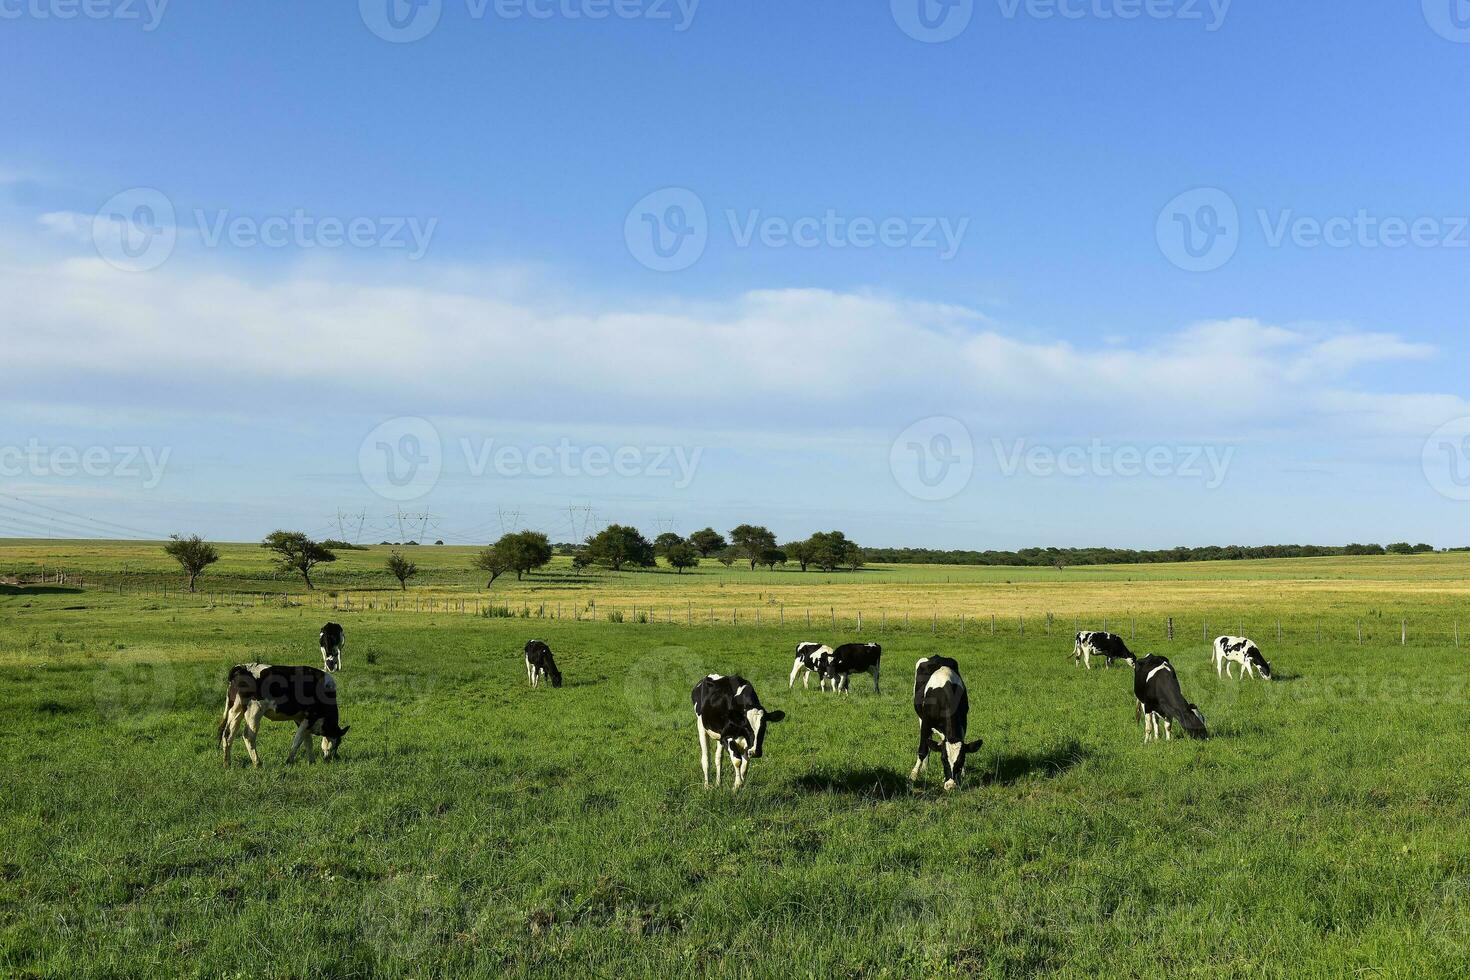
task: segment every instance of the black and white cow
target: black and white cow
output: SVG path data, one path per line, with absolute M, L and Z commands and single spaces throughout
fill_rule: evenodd
M 828 681 L 832 682 L 834 690 L 848 691 L 850 686 L 850 676 L 855 673 L 869 673 L 873 678 L 875 694 L 879 692 L 879 681 L 881 646 L 876 643 L 850 643 L 838 646 L 827 660 L 823 685 Z
M 334 672 L 341 668 L 342 652 L 345 642 L 345 633 L 341 625 L 333 622 L 329 622 L 323 626 L 319 634 L 319 644 L 325 671 Z
M 1106 667 L 1110 668 L 1114 660 L 1124 660 L 1131 664 L 1136 660 L 1120 636 L 1109 632 L 1099 631 L 1083 631 L 1076 634 L 1073 657 L 1074 663 L 1083 665 L 1090 670 L 1090 659 L 1096 655 L 1106 658 Z
M 1144 743 L 1157 739 L 1161 720 L 1166 740 L 1172 738 L 1172 723 L 1179 722 L 1189 737 L 1208 738 L 1208 733 L 1204 716 L 1196 705 L 1184 700 L 1177 675 L 1170 661 L 1162 656 L 1153 655 L 1136 659 L 1134 685 L 1136 701 L 1136 717 L 1144 720 Z
M 219 731 L 225 767 L 230 764 L 232 742 L 243 721 L 245 742 L 253 766 L 261 766 L 256 744 L 261 720 L 288 721 L 297 724 L 297 732 L 286 761 L 292 764 L 308 734 L 320 735 L 324 762 L 336 758 L 341 741 L 351 726 L 340 727 L 335 682 L 331 675 L 314 667 L 296 666 L 275 666 L 258 663 L 236 665 L 229 671 L 226 704 Z M 308 761 L 315 760 L 308 748 Z
M 524 648 L 526 667 L 530 684 L 533 689 L 539 687 L 540 680 L 549 677 L 553 688 L 562 687 L 562 676 L 556 665 L 549 645 L 540 640 L 531 640 Z
M 784 711 L 768 711 L 762 706 L 752 685 L 742 677 L 711 674 L 699 681 L 690 693 L 696 718 L 704 786 L 709 787 L 709 758 L 710 742 L 715 742 L 715 786 L 719 787 L 722 777 L 721 748 L 730 754 L 734 771 L 733 790 L 738 791 L 744 783 L 750 759 L 761 757 L 769 725 L 783 721 Z
M 931 656 L 916 663 L 915 675 L 914 706 L 920 722 L 917 760 L 910 777 L 911 782 L 916 781 L 924 768 L 931 750 L 940 752 L 944 770 L 944 790 L 953 790 L 961 781 L 967 755 L 981 748 L 983 739 L 965 742 L 968 712 L 968 695 L 956 661 L 942 656 Z M 943 742 L 935 743 L 930 740 L 937 731 Z
M 833 652 L 831 647 L 815 642 L 807 641 L 797 644 L 795 659 L 789 680 L 788 689 L 793 687 L 799 673 L 803 681 L 804 688 L 808 687 L 810 677 L 814 672 L 822 679 L 825 675 L 825 661 Z
M 1268 681 L 1272 679 L 1270 666 L 1255 643 L 1248 638 L 1231 636 L 1221 636 L 1214 639 L 1212 660 L 1217 669 L 1217 676 L 1223 672 L 1226 677 L 1231 677 L 1230 667 L 1233 663 L 1241 666 L 1240 678 L 1249 675 L 1253 677 L 1258 670 L 1261 678 Z

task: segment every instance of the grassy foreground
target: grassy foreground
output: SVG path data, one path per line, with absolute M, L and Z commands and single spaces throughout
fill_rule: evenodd
M 1198 636 L 1138 644 L 1171 656 L 1217 738 L 1142 746 L 1126 671 L 1074 670 L 1067 636 L 894 627 L 880 635 L 887 672 L 880 697 L 858 681 L 847 698 L 785 688 L 791 649 L 809 630 L 482 618 L 468 615 L 341 613 L 349 637 L 340 695 L 348 734 L 341 765 L 283 767 L 290 726 L 268 725 L 261 738 L 265 770 L 222 769 L 215 739 L 227 666 L 247 659 L 313 664 L 320 609 L 0 585 L 0 975 L 9 976 L 1028 976 L 1470 976 L 1470 795 L 1464 766 L 1470 657 L 1443 646 L 1403 649 L 1381 633 L 1350 649 L 1293 635 L 1264 645 L 1282 680 L 1270 685 L 1216 680 Z M 704 672 L 743 673 L 788 720 L 774 729 L 746 793 L 702 792 L 688 689 Z M 971 690 L 971 732 L 987 739 L 960 793 L 941 794 L 934 766 L 916 793 L 906 786 L 916 733 L 909 691 L 914 660 L 937 651 L 959 659 Z M 532 634 L 551 641 L 568 681 L 562 690 L 527 691 L 519 649 Z

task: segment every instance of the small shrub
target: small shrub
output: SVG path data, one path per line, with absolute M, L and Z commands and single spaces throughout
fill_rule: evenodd
M 486 618 L 511 618 L 515 615 L 507 605 L 490 605 L 483 608 L 482 615 Z
M 611 623 L 618 623 L 620 624 L 624 622 L 624 613 L 620 610 L 615 610 L 607 614 L 607 620 Z

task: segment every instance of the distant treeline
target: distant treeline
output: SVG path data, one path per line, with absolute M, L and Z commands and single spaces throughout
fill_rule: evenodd
M 911 548 L 864 548 L 869 562 L 957 565 L 1035 566 L 1069 566 L 1224 561 L 1255 559 L 1427 553 L 1436 550 L 1430 545 L 1399 542 L 1385 546 L 1377 544 L 1351 544 L 1344 546 L 1295 545 L 1178 547 L 1158 550 L 1142 550 L 1111 548 L 1029 548 L 1016 551 L 976 551 Z

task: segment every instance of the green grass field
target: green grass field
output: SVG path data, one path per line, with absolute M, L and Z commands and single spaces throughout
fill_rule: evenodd
M 1070 623 L 1018 625 L 867 619 L 862 636 L 885 644 L 883 694 L 859 678 L 846 698 L 785 686 L 796 641 L 853 639 L 852 627 L 641 624 L 400 611 L 336 612 L 349 633 L 340 699 L 348 734 L 339 765 L 283 766 L 292 728 L 268 723 L 260 739 L 265 768 L 221 768 L 216 735 L 227 667 L 245 660 L 316 664 L 320 606 L 124 590 L 0 586 L 0 976 L 952 976 L 1445 977 L 1470 975 L 1470 794 L 1464 768 L 1470 656 L 1448 642 L 1470 575 L 1460 555 L 1418 558 L 1054 570 L 902 568 L 859 573 L 853 585 L 785 572 L 742 585 L 739 570 L 711 570 L 695 585 L 660 573 L 620 586 L 669 604 L 676 589 L 779 591 L 789 607 L 859 587 L 869 607 L 921 608 L 950 593 L 955 608 L 1148 610 L 1134 647 L 1170 656 L 1217 737 L 1143 746 L 1127 671 L 1072 667 Z M 746 675 L 769 707 L 786 709 L 742 795 L 702 790 L 688 689 L 707 671 Z M 914 660 L 938 652 L 957 658 L 971 690 L 971 734 L 986 739 L 960 792 L 942 794 L 935 764 L 915 792 L 906 785 L 917 733 L 910 690 Z M 0 549 L 0 575 L 38 566 L 136 574 L 167 569 L 141 546 L 13 543 Z M 1271 684 L 1217 680 L 1199 625 L 1243 615 L 1282 679 Z M 529 692 L 519 648 L 534 635 L 553 644 L 567 684 Z M 262 572 L 244 546 L 211 571 L 222 593 Z M 376 588 L 368 556 L 323 589 Z M 1153 612 L 1167 604 L 1191 625 L 1168 643 Z M 444 561 L 426 594 L 473 588 Z M 568 585 L 569 603 L 616 586 L 609 576 Z M 1262 632 L 1277 613 L 1292 614 L 1280 642 Z M 1399 614 L 1416 623 L 1409 647 L 1400 647 Z M 1365 616 L 1370 626 L 1362 645 L 1344 637 Z M 557 572 L 504 593 L 552 587 Z M 1324 642 L 1302 623 L 1328 621 Z

